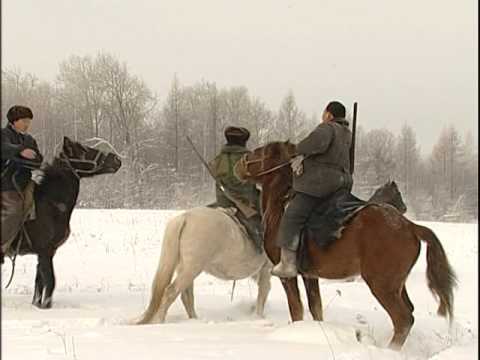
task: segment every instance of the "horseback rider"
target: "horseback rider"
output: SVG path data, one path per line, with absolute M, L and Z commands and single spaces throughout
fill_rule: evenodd
M 294 196 L 286 208 L 280 224 L 277 243 L 281 248 L 281 260 L 272 270 L 273 275 L 283 278 L 295 277 L 297 275 L 296 252 L 299 246 L 301 233 L 311 213 L 318 205 L 327 201 L 340 192 L 350 192 L 354 181 L 349 171 L 350 165 L 349 153 L 352 139 L 352 134 L 349 128 L 349 124 L 345 117 L 345 107 L 337 101 L 332 101 L 327 106 L 322 115 L 322 123 L 315 128 L 306 138 L 299 142 L 296 148 L 298 154 L 292 161 L 291 166 L 294 174 L 293 183 Z
M 34 184 L 31 178 L 33 169 L 39 168 L 43 159 L 36 141 L 28 132 L 31 122 L 33 118 L 33 114 L 30 108 L 16 105 L 10 108 L 7 113 L 8 124 L 1 131 L 1 245 L 0 260 L 3 265 L 4 255 L 8 253 L 11 246 L 19 232 L 21 227 L 33 205 L 33 198 Z
M 224 134 L 227 142 L 222 148 L 220 152 L 209 164 L 212 171 L 218 182 L 216 186 L 216 203 L 213 205 L 225 208 L 233 207 L 238 209 L 236 216 L 245 227 L 248 233 L 253 240 L 258 250 L 263 252 L 263 234 L 260 210 L 260 193 L 254 184 L 246 183 L 242 183 L 234 174 L 233 170 L 235 165 L 245 153 L 249 153 L 246 144 L 250 136 L 250 133 L 247 128 L 230 126 L 225 129 Z M 253 211 L 245 213 L 232 201 L 228 198 L 229 196 L 246 206 Z M 220 187 L 220 182 L 229 194 L 225 194 Z

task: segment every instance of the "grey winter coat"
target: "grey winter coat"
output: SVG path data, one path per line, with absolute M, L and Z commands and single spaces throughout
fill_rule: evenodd
M 297 145 L 297 153 L 304 155 L 307 158 L 303 161 L 304 171 L 300 176 L 294 176 L 293 187 L 295 191 L 305 193 L 312 196 L 322 198 L 332 194 L 339 189 L 343 188 L 351 190 L 353 182 L 352 177 L 349 171 L 350 165 L 350 159 L 349 155 L 352 138 L 352 134 L 348 127 L 348 122 L 343 118 L 337 118 L 329 122 L 321 124 Z

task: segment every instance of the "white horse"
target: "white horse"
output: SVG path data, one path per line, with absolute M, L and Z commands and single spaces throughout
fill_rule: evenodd
M 228 215 L 226 209 L 202 207 L 198 207 L 187 211 L 175 217 L 168 222 L 166 227 L 159 264 L 152 286 L 151 300 L 146 310 L 137 324 L 145 324 L 153 322 L 164 322 L 168 309 L 181 292 L 182 301 L 189 318 L 197 318 L 194 306 L 193 282 L 195 278 L 204 271 L 218 278 L 226 280 L 238 280 L 254 276 L 258 286 L 258 292 L 255 311 L 258 316 L 263 317 L 264 307 L 270 288 L 270 273 L 272 265 L 264 252 L 260 253 L 255 248 L 253 241 L 248 238 L 237 222 Z M 177 276 L 172 280 L 175 270 Z

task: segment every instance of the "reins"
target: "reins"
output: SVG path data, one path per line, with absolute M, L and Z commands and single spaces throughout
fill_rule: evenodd
M 289 160 L 273 167 L 269 169 L 264 169 L 264 162 L 266 159 L 265 155 L 264 157 L 265 148 L 263 148 L 262 151 L 262 155 L 260 159 L 250 160 L 248 160 L 248 155 L 245 156 L 241 158 L 241 164 L 245 171 L 247 176 L 254 176 L 256 177 L 265 175 L 273 172 L 290 164 L 292 160 Z M 258 163 L 260 162 L 261 164 L 261 168 L 262 170 L 258 173 L 254 175 L 253 175 L 249 172 L 248 167 L 251 164 Z

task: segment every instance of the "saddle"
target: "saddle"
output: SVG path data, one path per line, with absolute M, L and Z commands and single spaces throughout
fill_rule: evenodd
M 348 225 L 358 212 L 370 204 L 365 201 L 358 198 L 346 190 L 340 190 L 333 194 L 328 198 L 320 201 L 316 208 L 312 211 L 300 236 L 300 244 L 297 253 L 297 265 L 300 271 L 304 272 L 309 269 L 309 265 L 306 241 L 314 241 L 319 248 L 325 250 L 337 240 L 340 238 L 344 228 Z
M 226 208 L 220 207 L 215 207 L 215 209 L 222 212 L 231 218 L 238 226 L 242 232 L 246 237 L 250 238 L 246 228 L 242 223 L 238 217 L 238 209 L 237 209 L 233 207 Z
M 234 207 L 225 208 L 218 206 L 213 205 L 215 204 L 211 204 L 207 206 L 213 208 L 214 208 L 226 214 L 237 224 L 239 228 L 246 238 L 252 241 L 255 247 L 259 253 L 263 252 L 263 237 L 262 232 L 258 228 L 262 226 L 260 216 L 258 216 L 258 224 L 251 223 L 255 220 L 251 217 L 247 219 L 238 209 Z

